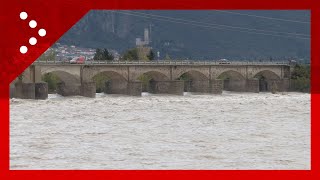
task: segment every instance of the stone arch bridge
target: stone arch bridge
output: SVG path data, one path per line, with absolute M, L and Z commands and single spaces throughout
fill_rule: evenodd
M 25 70 L 24 75 L 24 81 L 33 83 L 40 82 L 43 75 L 47 73 L 52 73 L 59 77 L 62 83 L 58 88 L 61 95 L 77 95 L 82 94 L 86 96 L 94 96 L 95 90 L 95 85 L 92 78 L 102 73 L 110 78 L 106 84 L 107 88 L 107 93 L 137 95 L 141 95 L 141 82 L 138 81 L 141 75 L 147 75 L 151 78 L 150 85 L 150 89 L 151 93 L 181 94 L 185 91 L 205 93 L 212 93 L 217 94 L 221 93 L 223 89 L 231 91 L 250 92 L 270 91 L 272 85 L 277 87 L 278 91 L 286 91 L 289 87 L 290 67 L 288 64 L 274 63 L 237 63 L 221 64 L 214 62 L 183 63 L 173 62 L 164 63 L 136 62 L 120 62 L 114 63 L 97 64 L 66 64 L 44 63 L 35 63 Z

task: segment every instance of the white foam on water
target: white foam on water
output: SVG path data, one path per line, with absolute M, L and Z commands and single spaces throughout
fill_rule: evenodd
M 63 97 L 59 95 L 49 95 L 48 100 L 31 100 L 11 99 L 10 104 L 10 169 L 310 169 L 310 94 L 296 93 L 279 94 L 263 93 L 245 93 L 223 92 L 222 95 L 197 94 L 187 93 L 181 96 L 154 95 L 142 92 L 142 97 L 136 97 L 98 93 L 96 98 L 72 97 Z

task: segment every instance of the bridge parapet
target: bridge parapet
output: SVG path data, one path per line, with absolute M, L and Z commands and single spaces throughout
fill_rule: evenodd
M 92 61 L 87 61 L 83 64 L 82 65 L 130 65 L 227 65 L 278 65 L 290 65 L 289 62 L 281 61 L 274 62 L 266 61 L 259 62 L 251 61 L 237 61 L 219 62 L 219 60 L 210 60 L 212 61 L 205 60 L 207 61 L 199 60 L 200 61 L 194 60 L 174 60 L 168 61 L 164 60 L 148 61 L 142 61 L 144 60 L 138 61 L 118 61 L 98 60 L 94 60 Z M 60 61 L 36 61 L 33 63 L 34 65 L 49 64 L 70 65 L 80 65 L 78 64 L 72 64 Z

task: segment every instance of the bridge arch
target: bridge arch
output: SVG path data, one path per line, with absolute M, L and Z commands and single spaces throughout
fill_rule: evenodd
M 72 66 L 68 65 L 62 66 L 51 65 L 47 65 L 45 66 L 41 66 L 40 70 L 41 76 L 48 73 L 52 73 L 58 76 L 63 82 L 68 83 L 73 83 L 71 82 L 77 80 L 76 84 L 77 83 L 80 83 L 80 79 L 81 73 L 80 75 L 80 70 L 79 66 Z M 34 70 L 34 72 L 36 68 L 35 66 Z M 68 80 L 69 79 L 71 80 Z
M 91 78 L 92 80 L 94 77 L 101 76 L 105 76 L 109 79 L 107 80 L 114 80 L 127 81 L 127 80 L 124 76 L 119 73 L 115 71 L 100 71 L 100 72 L 93 74 Z
M 127 80 L 124 76 L 119 73 L 115 71 L 111 71 L 107 70 L 108 71 L 101 71 L 92 75 L 91 80 L 96 83 L 96 92 L 101 93 L 99 92 L 104 92 L 110 94 L 126 94 L 127 88 L 127 84 L 128 84 Z
M 271 91 L 273 85 L 275 84 L 279 84 L 281 80 L 280 76 L 275 73 L 275 72 L 268 70 L 262 70 L 255 74 L 254 77 L 255 78 L 259 80 L 259 91 Z
M 185 79 L 195 80 L 200 81 L 209 80 L 209 79 L 206 75 L 201 72 L 195 70 L 191 70 L 189 71 L 183 72 L 179 75 L 178 79 L 184 80 Z
M 146 71 L 148 72 L 144 72 L 139 75 L 137 80 L 139 80 L 139 79 L 142 75 L 147 76 L 156 81 L 167 81 L 171 79 L 168 76 L 161 72 L 157 71 Z
M 59 88 L 60 84 L 69 89 L 71 89 L 75 91 L 77 91 L 79 86 L 81 85 L 80 81 L 80 77 L 72 74 L 68 72 L 64 71 L 54 70 L 50 71 L 42 72 L 41 75 L 41 79 L 44 81 L 48 83 L 48 89 L 49 93 L 60 93 L 61 87 Z
M 260 71 L 254 75 L 254 79 L 255 78 L 265 77 L 266 79 L 277 80 L 281 79 L 279 75 L 278 76 L 275 72 L 268 70 L 263 70 L 261 71 Z
M 220 79 L 224 79 L 222 80 L 228 79 L 239 80 L 243 80 L 247 79 L 239 72 L 234 70 L 227 70 L 222 72 L 217 76 L 219 80 Z
M 224 81 L 224 85 L 223 89 L 229 91 L 246 91 L 246 78 L 239 72 L 232 70 L 228 70 L 223 72 L 218 75 L 218 79 L 222 79 Z
M 155 87 L 157 83 L 157 82 L 161 82 L 170 81 L 170 78 L 163 73 L 160 73 L 162 72 L 151 70 L 153 71 L 142 72 L 144 73 L 139 74 L 136 80 L 138 80 L 142 82 L 142 92 L 153 92 Z
M 58 78 L 59 82 L 62 82 L 66 84 L 80 84 L 80 77 L 72 74 L 68 72 L 56 70 L 52 71 L 50 71 L 44 72 L 42 73 L 42 77 L 43 77 L 48 74 L 52 74 Z
M 194 70 L 190 70 L 190 71 L 183 72 L 176 80 L 183 80 L 184 82 L 184 91 L 187 92 L 207 92 L 209 87 L 209 78 L 204 74 L 198 71 Z

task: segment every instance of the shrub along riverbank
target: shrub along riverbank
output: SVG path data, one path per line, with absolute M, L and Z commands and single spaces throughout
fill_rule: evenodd
M 290 89 L 291 91 L 306 92 L 310 92 L 310 65 L 295 65 L 293 71 L 291 72 L 290 85 Z

